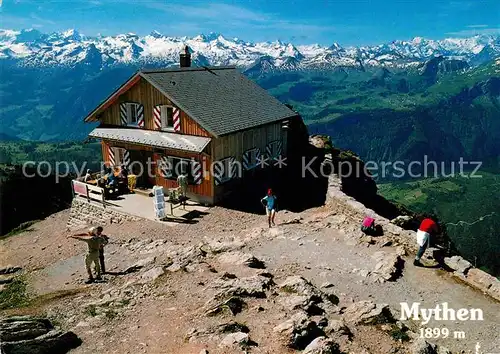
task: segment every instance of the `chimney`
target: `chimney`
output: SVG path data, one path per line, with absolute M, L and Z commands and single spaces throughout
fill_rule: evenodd
M 184 49 L 184 53 L 181 53 L 180 56 L 180 67 L 182 68 L 191 66 L 191 55 L 189 51 L 189 47 L 186 45 Z

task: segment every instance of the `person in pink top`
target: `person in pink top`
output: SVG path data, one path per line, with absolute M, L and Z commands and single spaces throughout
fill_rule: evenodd
M 368 217 L 365 217 L 362 224 L 361 229 L 362 232 L 368 235 L 373 235 L 377 232 L 375 224 L 375 219 L 367 216 Z

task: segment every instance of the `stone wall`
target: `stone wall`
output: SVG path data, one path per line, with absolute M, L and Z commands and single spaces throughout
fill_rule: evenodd
M 378 225 L 382 226 L 384 233 L 384 238 L 388 239 L 395 244 L 404 246 L 407 251 L 417 251 L 415 232 L 407 230 L 393 224 L 387 219 L 379 215 L 373 210 L 368 208 L 353 198 L 342 192 L 342 184 L 340 178 L 335 174 L 329 175 L 329 183 L 327 191 L 327 203 L 332 209 L 332 210 L 346 218 L 346 224 L 350 224 L 350 226 L 346 225 L 349 231 L 359 231 L 363 219 L 367 216 L 373 217 Z
M 94 225 L 99 224 L 103 225 L 111 223 L 121 223 L 127 221 L 138 221 L 143 219 L 132 215 L 119 212 L 109 207 L 105 207 L 101 204 L 96 202 L 89 202 L 85 199 L 80 197 L 75 197 L 72 202 L 69 219 L 66 227 L 70 230 L 80 229 L 89 225 Z
M 389 239 L 395 245 L 401 245 L 412 254 L 415 254 L 417 250 L 416 237 L 415 232 L 406 230 L 398 226 L 393 224 L 387 219 L 379 215 L 371 209 L 367 208 L 361 203 L 342 192 L 342 184 L 340 179 L 337 175 L 333 174 L 329 176 L 329 183 L 327 193 L 327 203 L 337 215 L 342 215 L 336 221 L 343 223 L 342 228 L 348 231 L 359 231 L 359 227 L 364 217 L 369 216 L 374 218 L 377 224 L 382 225 L 384 232 L 384 238 Z M 500 280 L 493 276 L 479 269 L 473 267 L 471 263 L 459 256 L 445 257 L 444 262 L 448 269 L 455 276 L 467 284 L 500 301 Z M 431 252 L 436 250 L 431 249 Z

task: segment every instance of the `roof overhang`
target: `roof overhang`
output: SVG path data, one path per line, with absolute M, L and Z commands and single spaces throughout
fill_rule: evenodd
M 136 73 L 109 96 L 98 106 L 90 113 L 84 118 L 84 122 L 96 122 L 100 120 L 97 117 L 98 114 L 113 104 L 118 98 L 121 95 L 127 91 L 141 79 L 140 73 Z
M 134 128 L 95 128 L 89 135 L 89 137 L 96 138 L 105 139 L 113 141 L 149 146 L 157 148 L 179 150 L 190 152 L 201 153 L 211 141 L 211 138 L 159 131 L 153 131 Z

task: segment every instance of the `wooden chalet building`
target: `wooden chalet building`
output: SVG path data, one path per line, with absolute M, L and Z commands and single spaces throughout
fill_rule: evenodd
M 303 131 L 304 125 L 300 116 L 268 93 L 233 67 L 192 67 L 187 47 L 185 53 L 181 55 L 181 64 L 179 68 L 144 70 L 137 72 L 86 117 L 84 122 L 100 122 L 99 126 L 90 133 L 88 137 L 101 139 L 103 159 L 108 166 L 129 165 L 133 173 L 138 174 L 136 161 L 142 163 L 146 168 L 148 159 L 154 172 L 149 177 L 146 170 L 137 183 L 144 187 L 163 186 L 165 190 L 177 187 L 178 165 L 186 166 L 189 179 L 188 196 L 194 200 L 208 204 L 214 204 L 220 200 L 247 176 L 262 168 L 258 163 L 263 156 L 271 160 L 270 169 L 279 156 L 286 157 L 294 138 L 294 130 Z M 241 170 L 235 162 L 240 162 Z

